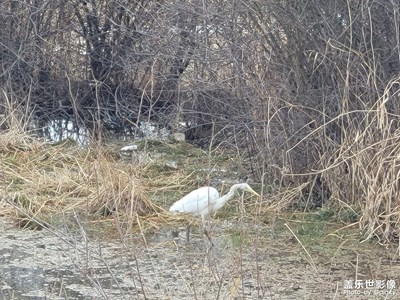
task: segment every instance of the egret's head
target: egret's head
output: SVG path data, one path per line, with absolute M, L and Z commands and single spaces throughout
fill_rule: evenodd
M 246 183 L 240 183 L 242 184 L 237 184 L 232 186 L 231 191 L 232 189 L 234 190 L 241 189 L 245 191 L 249 192 L 259 197 L 261 196 L 256 192 Z

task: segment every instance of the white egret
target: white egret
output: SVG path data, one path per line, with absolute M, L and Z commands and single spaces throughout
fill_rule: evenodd
M 232 186 L 227 194 L 221 197 L 216 189 L 212 187 L 202 187 L 191 192 L 187 195 L 173 204 L 170 208 L 170 212 L 190 213 L 194 215 L 200 215 L 202 219 L 202 223 L 206 235 L 211 243 L 211 240 L 206 229 L 205 220 L 211 216 L 214 213 L 225 205 L 227 201 L 234 197 L 236 191 L 239 189 L 253 193 L 254 195 L 261 196 L 256 192 L 246 183 L 240 183 Z M 189 229 L 188 227 L 187 238 L 189 235 Z

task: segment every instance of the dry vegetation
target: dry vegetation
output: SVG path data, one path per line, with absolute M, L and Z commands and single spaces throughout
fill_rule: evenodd
M 187 1 L 182 2 L 92 0 L 88 1 L 47 1 L 28 3 L 21 1 L 4 1 L 0 15 L 1 78 L 0 82 L 1 175 L 4 198 L 28 215 L 45 221 L 54 215 L 83 210 L 90 215 L 108 215 L 117 219 L 126 231 L 146 221 L 169 218 L 159 206 L 168 207 L 174 195 L 156 204 L 152 200 L 164 195 L 180 194 L 205 183 L 214 184 L 210 174 L 195 172 L 199 165 L 222 168 L 216 162 L 229 152 L 228 158 L 234 156 L 236 172 L 250 176 L 268 199 L 254 205 L 255 215 L 266 215 L 271 209 L 279 213 L 289 208 L 303 210 L 332 207 L 337 213 L 348 211 L 353 217 L 347 220 L 360 228 L 366 238 L 377 238 L 383 243 L 399 242 L 400 205 L 399 198 L 400 79 L 399 8 L 395 1 L 301 1 L 259 0 L 247 2 L 213 1 Z M 102 138 L 104 133 L 139 133 L 140 121 L 150 121 L 177 131 L 182 130 L 190 141 L 202 146 L 207 152 L 183 163 L 177 171 L 169 172 L 155 159 L 151 162 L 130 161 L 124 164 L 114 150 L 106 150 Z M 24 132 L 44 133 L 51 122 L 62 120 L 89 131 L 93 142 L 85 149 L 72 144 L 49 145 L 27 136 Z
M 26 1 L 3 0 L 0 9 L 0 203 L 0 216 L 9 218 L 20 227 L 41 230 L 28 231 L 14 230 L 11 238 L 2 232 L 12 268 L 21 248 L 30 258 L 32 245 L 45 256 L 55 249 L 53 258 L 64 257 L 63 266 L 82 281 L 86 280 L 102 295 L 94 299 L 114 299 L 113 292 L 117 289 L 122 299 L 182 298 L 207 299 L 338 299 L 343 293 L 343 281 L 349 279 L 394 279 L 399 285 L 400 221 L 400 11 L 397 1 L 377 0 L 327 0 L 315 1 L 257 0 L 246 1 L 62 0 Z M 261 198 L 236 198 L 215 215 L 212 237 L 216 245 L 211 251 L 199 228 L 193 225 L 193 241 L 185 245 L 181 235 L 171 238 L 172 229 L 182 229 L 188 220 L 186 216 L 171 215 L 165 210 L 184 194 L 199 186 L 212 185 L 224 193 L 230 185 L 247 177 Z M 146 138 L 142 132 L 143 122 L 186 135 L 187 142 L 158 141 Z M 138 151 L 125 157 L 120 151 L 121 141 L 133 137 L 138 144 Z M 79 133 L 82 140 L 75 141 L 66 137 L 65 132 Z M 26 232 L 47 242 L 25 240 Z M 110 275 L 105 284 L 95 281 L 104 274 Z M 57 258 L 50 271 L 59 274 Z M 0 267 L 0 284 L 8 269 Z M 55 275 L 63 283 L 67 276 Z M 107 295 L 106 286 L 114 287 Z M 64 249 L 57 249 L 61 239 Z
M 11 230 L 7 232 L 19 245 L 13 247 L 18 254 L 31 247 L 35 248 L 35 265 L 41 266 L 52 260 L 53 267 L 44 272 L 49 279 L 55 271 L 66 286 L 59 286 L 50 279 L 53 294 L 69 296 L 72 285 L 59 269 L 74 270 L 73 281 L 89 280 L 80 292 L 95 299 L 123 299 L 127 297 L 169 299 L 191 298 L 196 299 L 266 299 L 270 298 L 293 299 L 300 297 L 310 299 L 331 299 L 344 295 L 343 281 L 355 278 L 366 280 L 387 278 L 398 282 L 399 267 L 396 247 L 376 247 L 376 242 L 362 241 L 368 237 L 353 229 L 359 224 L 362 210 L 345 203 L 332 203 L 313 213 L 299 213 L 299 199 L 305 198 L 303 192 L 310 183 L 289 187 L 251 183 L 263 195 L 262 200 L 252 196 L 251 201 L 235 200 L 217 214 L 212 231 L 213 249 L 208 249 L 208 239 L 203 239 L 201 230 L 193 225 L 190 245 L 182 237 L 186 217 L 173 216 L 164 210 L 181 195 L 200 185 L 212 184 L 223 190 L 242 173 L 246 173 L 245 166 L 248 161 L 235 151 L 223 148 L 204 151 L 187 143 L 165 142 L 146 140 L 140 142 L 137 152 L 127 156 L 121 155 L 118 146 L 111 143 L 104 145 L 94 142 L 83 148 L 70 139 L 57 143 L 49 143 L 22 132 L 9 130 L 0 134 L 1 210 L 3 215 L 17 222 L 19 226 L 31 229 L 46 228 L 41 231 L 35 230 L 30 240 Z M 349 155 L 348 162 L 369 151 L 359 151 L 354 155 Z M 181 231 L 180 237 L 174 239 L 171 232 L 174 228 Z M 22 265 L 30 263 L 18 256 L 13 258 Z M 166 164 L 172 160 L 178 163 L 177 169 Z M 334 172 L 341 168 L 329 168 L 323 172 Z M 44 252 L 47 260 L 41 261 L 40 252 Z M 61 254 L 68 259 L 54 261 Z M 396 299 L 396 294 L 390 294 L 386 299 Z M 369 165 L 375 166 L 374 159 L 369 159 Z M 104 279 L 102 283 L 95 281 L 100 277 Z M 108 281 L 112 282 L 113 288 L 109 288 Z M 226 181 L 221 187 L 221 177 Z M 77 261 L 72 266 L 68 260 Z M 62 246 L 53 247 L 61 241 Z
M 17 218 L 24 224 L 31 222 L 41 224 L 59 222 L 72 213 L 84 214 L 91 219 L 97 219 L 107 216 L 112 215 L 121 220 L 122 228 L 131 229 L 139 223 L 141 218 L 162 213 L 162 208 L 156 206 L 145 194 L 149 185 L 145 180 L 141 180 L 138 173 L 132 165 L 120 162 L 116 159 L 117 151 L 106 150 L 98 145 L 93 145 L 88 148 L 79 147 L 70 139 L 56 145 L 52 145 L 31 137 L 25 133 L 9 131 L 1 134 L 1 151 L 2 197 L 7 201 L 2 214 L 9 215 L 16 213 Z M 18 209 L 12 212 L 13 207 Z

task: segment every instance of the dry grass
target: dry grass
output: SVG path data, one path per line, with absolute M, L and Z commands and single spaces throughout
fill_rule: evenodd
M 389 242 L 398 239 L 398 227 L 400 220 L 399 207 L 399 200 L 400 148 L 400 130 L 395 130 L 389 125 L 382 129 L 372 124 L 362 132 L 351 132 L 341 148 L 335 160 L 326 171 L 324 175 L 333 193 L 333 198 L 350 205 L 356 205 L 361 208 L 362 214 L 359 224 L 361 229 L 365 230 L 368 238 L 375 236 L 381 238 L 383 242 Z
M 111 216 L 116 218 L 129 229 L 148 218 L 165 214 L 163 209 L 152 202 L 146 194 L 151 186 L 150 182 L 137 172 L 137 166 L 127 163 L 122 163 L 118 158 L 118 153 L 94 144 L 87 148 L 83 148 L 68 140 L 58 145 L 49 145 L 24 133 L 10 131 L 0 134 L 0 151 L 1 161 L 0 165 L 2 193 L 5 199 L 15 207 L 4 205 L 3 214 L 16 217 L 21 220 L 35 218 L 41 221 L 47 221 L 58 218 L 69 213 L 84 213 L 94 219 Z

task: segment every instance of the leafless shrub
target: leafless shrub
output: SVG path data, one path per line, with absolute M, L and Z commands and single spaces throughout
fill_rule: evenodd
M 360 225 L 371 233 L 383 232 L 387 240 L 396 221 L 393 213 L 396 209 L 396 160 L 395 156 L 399 111 L 399 8 L 394 1 L 288 1 L 260 0 L 248 2 L 189 1 L 185 2 L 77 0 L 73 1 L 46 1 L 29 5 L 24 2 L 6 1 L 0 14 L 0 21 L 3 29 L 0 34 L 1 70 L 0 87 L 2 94 L 1 114 L 8 114 L 4 107 L 19 107 L 26 121 L 31 114 L 37 119 L 66 118 L 100 131 L 105 128 L 116 130 L 138 125 L 141 120 L 154 120 L 176 130 L 181 122 L 187 123 L 188 138 L 203 139 L 205 143 L 234 148 L 247 158 L 248 170 L 255 178 L 284 187 L 302 186 L 306 197 L 319 205 L 330 197 L 361 206 L 363 214 Z

